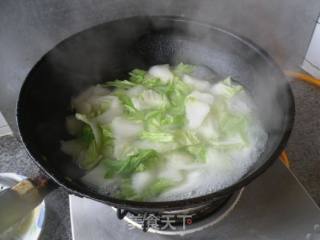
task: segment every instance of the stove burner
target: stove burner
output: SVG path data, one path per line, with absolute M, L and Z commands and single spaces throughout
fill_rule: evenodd
M 113 208 L 118 211 L 117 212 L 119 219 L 124 219 L 131 227 L 141 229 L 141 230 L 164 235 L 183 235 L 192 233 L 200 231 L 217 223 L 224 219 L 234 208 L 238 202 L 244 189 L 243 187 L 242 189 L 232 195 L 222 202 L 217 206 L 217 203 L 207 205 L 193 208 L 176 211 L 171 211 L 165 212 L 160 215 L 156 214 L 151 214 L 147 213 L 143 214 L 139 214 Z M 167 220 L 159 224 L 160 217 L 161 219 L 165 218 Z M 146 219 L 154 222 L 152 223 L 147 223 Z M 164 227 L 165 224 L 169 224 L 169 227 L 165 228 Z M 167 217 L 169 216 L 173 217 L 170 219 Z

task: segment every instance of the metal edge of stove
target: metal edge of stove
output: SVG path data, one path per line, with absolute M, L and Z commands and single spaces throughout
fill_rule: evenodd
M 73 195 L 69 194 L 68 201 L 69 199 L 69 205 L 70 217 L 70 221 L 71 229 L 72 239 L 74 240 L 75 236 L 76 227 L 75 224 L 76 224 L 75 222 L 75 218 L 72 216 L 75 216 L 74 210 L 75 208 L 73 206 Z
M 209 227 L 202 231 L 184 235 L 183 239 L 189 240 L 196 239 L 215 239 L 224 240 L 229 239 L 250 240 L 265 239 L 298 240 L 305 239 L 309 240 L 314 239 L 320 239 L 320 210 L 293 173 L 287 169 L 279 160 L 268 171 L 251 184 L 246 187 L 241 196 L 240 200 L 234 208 L 224 219 L 213 226 Z M 114 211 L 111 207 L 105 205 L 91 200 L 70 195 L 70 203 L 73 240 L 104 239 L 108 238 L 114 240 L 127 238 L 135 240 L 147 239 L 162 240 L 180 236 L 157 234 L 148 232 L 144 233 L 139 229 L 131 228 L 126 221 L 118 220 Z
M 224 206 L 211 216 L 199 221 L 191 224 L 193 225 L 187 229 L 183 229 L 183 227 L 182 226 L 176 227 L 176 229 L 161 230 L 161 229 L 150 228 L 149 227 L 148 232 L 153 233 L 164 235 L 178 235 L 183 236 L 187 234 L 195 233 L 195 232 L 203 230 L 208 227 L 210 227 L 216 224 L 221 221 L 226 217 L 228 216 L 231 211 L 232 211 L 239 201 L 244 190 L 244 188 L 242 188 L 236 193 L 232 196 Z M 128 216 L 127 215 L 124 219 L 125 221 L 140 230 L 142 230 L 142 225 L 136 222 Z M 116 210 L 117 209 L 113 208 L 112 209 L 116 211 Z

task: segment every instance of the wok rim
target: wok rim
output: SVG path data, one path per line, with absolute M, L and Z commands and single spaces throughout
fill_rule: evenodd
M 210 23 L 204 22 L 189 18 L 177 16 L 160 16 L 140 15 L 117 19 L 96 25 L 71 35 L 57 44 L 42 56 L 31 69 L 22 83 L 16 106 L 16 119 L 18 127 L 18 133 L 28 154 L 36 165 L 49 177 L 55 181 L 55 183 L 67 190 L 68 192 L 78 196 L 96 200 L 115 207 L 123 209 L 150 210 L 156 211 L 160 209 L 170 210 L 171 209 L 181 209 L 185 207 L 189 207 L 204 204 L 218 198 L 221 198 L 230 195 L 248 184 L 260 175 L 265 172 L 278 157 L 287 144 L 290 135 L 293 128 L 295 115 L 295 106 L 293 93 L 288 80 L 285 88 L 288 98 L 288 106 L 283 134 L 280 139 L 278 145 L 275 149 L 270 158 L 257 169 L 236 183 L 220 190 L 208 194 L 186 199 L 156 202 L 141 202 L 114 198 L 96 193 L 87 188 L 85 193 L 74 186 L 68 186 L 68 182 L 62 178 L 54 176 L 55 174 L 47 170 L 38 160 L 42 155 L 38 152 L 33 150 L 32 146 L 28 146 L 26 139 L 22 132 L 20 116 L 22 97 L 24 90 L 28 84 L 28 79 L 31 74 L 50 52 L 71 38 L 75 37 L 86 31 L 111 23 L 133 19 L 151 19 L 162 20 L 180 23 L 186 22 L 199 25 L 208 29 L 221 32 L 239 41 L 253 50 L 262 57 L 271 65 L 280 77 L 287 79 L 282 70 L 270 55 L 266 51 L 249 39 L 226 29 Z

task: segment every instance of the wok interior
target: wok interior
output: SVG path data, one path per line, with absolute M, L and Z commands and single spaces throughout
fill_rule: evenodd
M 291 96 L 286 81 L 281 73 L 265 55 L 260 50 L 237 37 L 217 28 L 213 28 L 194 22 L 161 17 L 155 18 L 137 17 L 103 24 L 70 37 L 45 55 L 31 71 L 22 88 L 18 105 L 18 121 L 22 137 L 30 153 L 43 168 L 60 183 L 64 184 L 69 188 L 97 199 L 102 199 L 106 196 L 101 196 L 80 183 L 77 179 L 84 174 L 68 157 L 60 151 L 60 141 L 69 137 L 65 129 L 65 117 L 71 113 L 70 106 L 71 97 L 76 95 L 88 86 L 111 80 L 125 78 L 128 72 L 134 68 L 141 68 L 146 69 L 150 66 L 157 64 L 176 64 L 181 62 L 209 67 L 222 76 L 231 76 L 246 87 L 257 105 L 257 111 L 269 136 L 268 142 L 264 152 L 254 166 L 242 180 L 263 166 L 279 148 L 284 135 L 288 128 L 288 121 L 291 109 Z

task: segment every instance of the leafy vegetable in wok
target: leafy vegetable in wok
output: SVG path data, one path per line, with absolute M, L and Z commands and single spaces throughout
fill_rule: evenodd
M 213 83 L 192 76 L 193 66 L 181 63 L 175 67 L 164 65 L 153 66 L 147 71 L 140 69 L 135 69 L 130 72 L 128 80 L 117 80 L 92 87 L 88 89 L 71 102 L 75 112 L 73 124 L 81 127 L 76 128 L 69 120 L 68 128 L 75 139 L 62 142 L 62 150 L 73 157 L 80 167 L 87 170 L 93 169 L 98 165 L 104 168 L 106 181 L 113 180 L 120 186 L 116 197 L 127 199 L 143 201 L 153 199 L 171 189 L 177 188 L 187 182 L 188 176 L 196 169 L 213 161 L 210 156 L 221 154 L 227 155 L 236 149 L 250 148 L 251 144 L 248 130 L 252 120 L 249 113 L 233 111 L 231 105 L 236 96 L 244 92 L 242 86 L 234 83 L 230 78 Z M 183 163 L 173 177 L 165 175 L 172 170 L 167 170 L 171 160 Z M 227 165 L 227 160 L 225 164 L 222 162 L 219 166 Z

